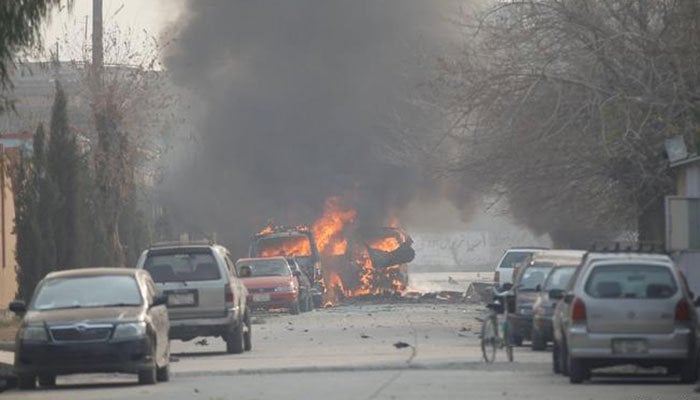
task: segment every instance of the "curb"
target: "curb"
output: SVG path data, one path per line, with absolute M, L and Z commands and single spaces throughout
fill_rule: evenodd
M 532 366 L 541 366 L 545 363 L 528 362 L 524 363 L 504 363 L 486 364 L 482 361 L 474 361 L 472 362 L 457 362 L 431 363 L 425 364 L 421 363 L 379 364 L 372 364 L 348 366 L 322 366 L 318 367 L 308 366 L 273 368 L 245 369 L 213 371 L 200 371 L 178 372 L 171 371 L 171 375 L 177 377 L 231 376 L 246 375 L 288 374 L 303 373 L 351 372 L 366 371 L 394 371 L 415 370 L 424 371 L 431 370 L 435 371 L 448 370 L 477 370 L 501 372 L 508 371 L 532 370 Z

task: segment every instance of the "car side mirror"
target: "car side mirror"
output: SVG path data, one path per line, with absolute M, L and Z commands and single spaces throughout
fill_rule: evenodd
M 570 304 L 573 302 L 574 296 L 573 294 L 568 294 L 564 295 L 563 299 L 565 303 Z
M 553 289 L 548 292 L 548 294 L 549 298 L 553 300 L 560 300 L 564 298 L 564 291 L 560 289 Z
M 153 301 L 152 302 L 151 307 L 154 307 L 167 304 L 167 295 L 162 294 L 158 294 L 153 297 Z
M 540 292 L 542 289 L 541 284 L 538 284 L 537 286 L 536 284 L 535 291 Z
M 24 300 L 13 300 L 9 305 L 9 310 L 18 315 L 25 314 L 27 310 L 27 306 Z
M 293 276 L 298 277 L 302 276 L 301 275 L 301 271 L 297 270 L 294 270 L 293 272 Z

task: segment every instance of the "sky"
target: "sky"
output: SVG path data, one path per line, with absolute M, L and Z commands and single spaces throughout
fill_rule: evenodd
M 171 27 L 181 14 L 184 7 L 184 0 L 103 0 L 103 15 L 106 32 L 116 26 L 122 31 L 132 30 L 135 43 L 139 43 L 145 38 L 152 36 L 159 37 L 166 30 Z M 44 33 L 44 47 L 53 51 L 58 43 L 59 52 L 61 60 L 68 60 L 75 59 L 80 53 L 80 48 L 87 38 L 88 43 L 92 30 L 92 0 L 73 0 L 73 6 L 70 10 L 64 6 L 54 11 L 47 24 Z M 88 18 L 86 31 L 86 16 Z

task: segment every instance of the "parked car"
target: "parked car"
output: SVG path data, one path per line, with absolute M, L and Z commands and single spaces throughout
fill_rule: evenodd
M 549 298 L 549 292 L 552 290 L 564 290 L 571 279 L 580 260 L 580 258 L 576 260 L 571 260 L 572 264 L 561 262 L 555 265 L 550 272 L 541 288 L 533 305 L 533 318 L 531 340 L 531 347 L 533 351 L 545 350 L 548 343 L 553 340 L 552 318 L 556 304 L 554 300 Z
M 315 303 L 313 299 L 314 293 L 314 287 L 311 280 L 301 267 L 295 258 L 288 258 L 287 261 L 290 266 L 292 273 L 297 279 L 299 285 L 300 297 L 300 312 L 305 312 L 312 311 L 315 307 Z
M 698 380 L 698 341 L 697 318 L 692 297 L 680 272 L 668 256 L 636 253 L 588 253 L 576 271 L 566 291 L 552 290 L 548 295 L 553 299 L 562 299 L 557 304 L 553 321 L 554 336 L 553 369 L 568 375 L 571 383 L 579 383 L 590 378 L 591 369 L 623 364 L 631 364 L 646 367 L 659 366 L 666 367 L 669 374 L 678 374 L 683 382 L 689 383 Z
M 514 344 L 518 346 L 522 345 L 523 340 L 531 340 L 533 317 L 533 306 L 540 290 L 547 276 L 554 267 L 562 263 L 579 263 L 584 254 L 582 251 L 566 250 L 543 250 L 532 254 L 523 268 L 514 278 L 513 290 L 515 298 L 515 308 L 508 316 L 512 334 L 511 338 Z
M 241 259 L 236 262 L 236 268 L 250 294 L 249 299 L 253 308 L 269 309 L 286 308 L 290 314 L 298 314 L 301 310 L 301 304 L 307 305 L 309 298 L 309 291 L 307 291 L 302 300 L 299 279 L 299 272 L 293 272 L 287 260 L 283 257 L 270 257 L 268 258 L 249 258 Z
M 151 274 L 160 293 L 166 296 L 170 323 L 170 338 L 188 341 L 200 336 L 219 337 L 225 339 L 227 352 L 236 354 L 252 349 L 252 330 L 250 312 L 247 302 L 247 290 L 237 275 L 228 251 L 224 246 L 209 244 L 162 244 L 153 247 L 143 252 L 137 263 L 137 268 L 146 270 Z
M 530 257 L 535 253 L 539 251 L 546 250 L 545 248 L 531 247 L 514 247 L 507 250 L 506 251 L 501 258 L 495 270 L 494 277 L 494 285 L 500 290 L 503 284 L 513 284 L 514 271 L 517 269 L 516 267 L 525 265 Z
M 81 373 L 137 373 L 139 384 L 148 384 L 169 380 L 169 345 L 168 334 L 169 324 L 164 297 L 159 295 L 150 276 L 146 272 L 120 268 L 93 268 L 70 270 L 50 273 L 38 284 L 30 304 L 18 300 L 10 303 L 10 310 L 23 317 L 16 339 L 14 370 L 21 390 L 35 388 L 37 379 L 42 387 L 55 387 L 57 375 Z

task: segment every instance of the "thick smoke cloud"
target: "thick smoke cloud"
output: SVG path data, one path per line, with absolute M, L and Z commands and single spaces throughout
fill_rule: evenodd
M 177 84 L 190 90 L 203 114 L 197 125 L 197 141 L 178 151 L 166 181 L 166 203 L 179 224 L 178 228 L 200 233 L 217 231 L 221 241 L 242 252 L 250 235 L 270 218 L 282 223 L 310 222 L 320 215 L 325 198 L 341 194 L 358 208 L 360 217 L 376 223 L 390 207 L 400 207 L 426 185 L 421 167 L 382 156 L 387 143 L 391 144 L 396 114 L 406 117 L 405 98 L 415 86 L 427 79 L 425 66 L 417 66 L 416 59 L 443 38 L 446 4 L 425 0 L 283 0 L 277 1 L 191 0 L 187 5 L 178 39 L 166 56 L 166 64 Z

